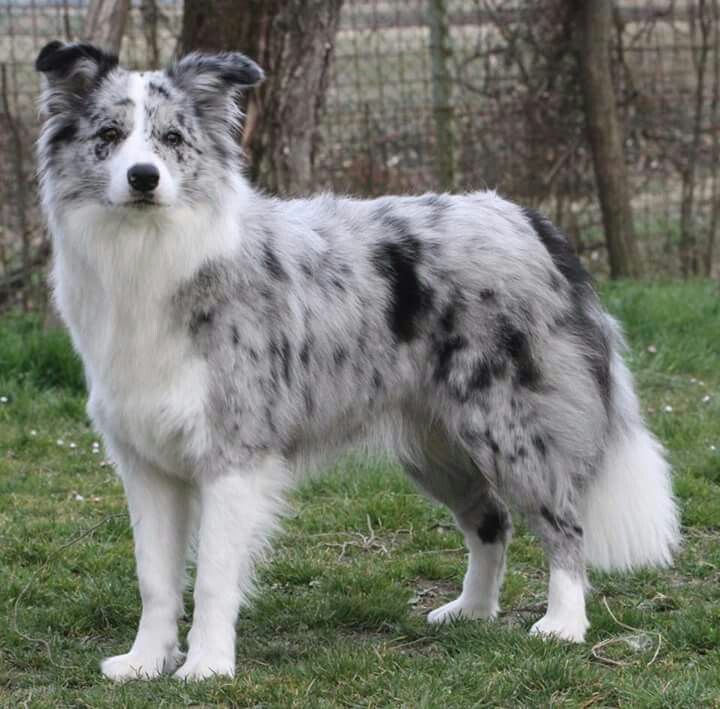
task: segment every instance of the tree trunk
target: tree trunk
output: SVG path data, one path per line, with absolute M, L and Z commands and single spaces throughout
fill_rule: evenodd
M 446 191 L 452 191 L 454 187 L 454 148 L 452 90 L 452 84 L 448 64 L 452 54 L 449 45 L 448 13 L 446 0 L 428 0 L 428 22 L 430 30 L 430 49 L 432 72 L 432 99 L 435 130 L 435 146 L 434 166 L 435 178 L 440 189 Z
M 119 53 L 130 7 L 130 0 L 91 0 L 85 18 L 83 33 L 83 39 L 115 54 Z
M 335 39 L 343 0 L 185 0 L 181 49 L 183 53 L 196 49 L 204 51 L 241 51 L 255 59 L 267 72 L 267 81 L 251 96 L 247 107 L 248 119 L 243 144 L 249 152 L 251 178 L 268 191 L 302 195 L 315 189 L 313 167 Z
M 598 193 L 602 212 L 612 278 L 640 276 L 641 268 L 634 231 L 629 188 L 623 150 L 622 128 L 618 117 L 611 73 L 609 49 L 612 29 L 612 3 L 608 0 L 578 0 L 579 56 L 580 73 L 584 97 L 587 133 L 592 152 Z

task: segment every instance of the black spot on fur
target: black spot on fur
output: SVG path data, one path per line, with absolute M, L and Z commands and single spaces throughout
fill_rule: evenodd
M 53 41 L 46 45 L 40 52 L 35 63 L 35 70 L 42 73 L 53 73 L 61 77 L 69 76 L 77 62 L 89 60 L 95 63 L 97 68 L 94 80 L 95 85 L 111 70 L 118 65 L 118 56 L 107 53 L 91 45 L 82 43 L 67 45 L 59 41 Z
M 571 287 L 571 311 L 561 322 L 582 345 L 583 352 L 605 407 L 609 412 L 611 396 L 611 384 L 609 368 L 610 354 L 610 344 L 604 327 L 589 313 L 595 299 L 591 277 L 580 261 L 567 238 L 546 218 L 535 210 L 525 208 L 524 213 L 547 250 L 559 272 L 565 277 Z M 552 279 L 558 277 L 551 274 L 551 287 L 556 289 Z
M 409 342 L 416 337 L 419 317 L 431 307 L 433 298 L 432 291 L 420 281 L 417 271 L 417 267 L 421 259 L 421 245 L 418 239 L 408 233 L 406 221 L 389 215 L 383 218 L 383 225 L 396 231 L 401 239 L 395 242 L 384 242 L 377 246 L 372 258 L 373 264 L 377 272 L 388 281 L 390 288 L 390 300 L 386 314 L 389 328 L 400 342 Z
M 546 506 L 541 506 L 541 515 L 556 531 L 560 531 L 560 525 L 557 518 L 550 511 Z
M 545 441 L 542 437 L 538 435 L 534 435 L 531 440 L 533 445 L 543 459 L 547 454 L 547 446 Z
M 98 160 L 101 161 L 105 160 L 108 156 L 110 151 L 110 144 L 106 143 L 99 143 L 95 145 L 94 152 L 95 155 Z
M 435 229 L 440 226 L 446 213 L 450 207 L 451 201 L 447 196 L 435 194 L 422 196 L 419 200 L 419 204 L 428 208 L 428 212 L 426 218 L 428 228 Z
M 231 328 L 231 340 L 234 346 L 237 346 L 240 338 L 238 329 L 236 325 L 232 325 Z
M 193 312 L 190 319 L 189 328 L 192 335 L 197 335 L 201 328 L 208 326 L 214 321 L 214 312 L 211 308 L 210 310 L 200 310 Z
M 306 367 L 308 366 L 310 357 L 311 341 L 309 337 L 304 339 L 299 355 L 300 360 L 303 366 Z
M 69 143 L 73 141 L 77 134 L 77 124 L 73 121 L 69 121 L 64 124 L 49 137 L 49 144 L 55 147 L 61 144 Z
M 346 348 L 342 346 L 337 346 L 334 350 L 333 354 L 333 358 L 335 366 L 339 368 L 345 363 L 348 357 L 348 353 Z
M 291 347 L 288 339 L 286 335 L 283 335 L 282 340 L 282 344 L 280 356 L 281 356 L 283 371 L 283 377 L 287 386 L 290 386 L 292 377 L 291 372 Z
M 488 301 L 496 299 L 496 292 L 492 289 L 487 288 L 479 290 L 479 296 L 482 301 Z
M 541 515 L 555 530 L 570 536 L 574 536 L 583 537 L 583 531 L 582 527 L 570 523 L 566 520 L 553 514 L 546 506 L 541 506 Z
M 169 100 L 171 97 L 169 90 L 164 86 L 160 84 L 156 84 L 155 82 L 150 82 L 148 86 L 150 93 L 157 94 L 161 96 L 165 99 Z
M 487 428 L 484 435 L 487 443 L 491 449 L 494 454 L 498 454 L 500 451 L 499 445 L 492 435 L 492 434 L 489 428 Z
M 449 303 L 444 309 L 440 319 L 440 326 L 443 331 L 447 333 L 452 333 L 455 329 L 457 317 L 457 311 L 454 303 Z
M 272 415 L 272 411 L 269 406 L 265 408 L 265 416 L 266 422 L 269 428 L 273 435 L 277 435 L 278 432 Z
M 485 513 L 482 522 L 477 531 L 478 536 L 483 543 L 492 544 L 497 542 L 499 538 L 503 535 L 507 528 L 507 522 L 506 515 L 496 508 L 493 508 Z
M 567 237 L 554 226 L 550 220 L 532 208 L 525 208 L 523 212 L 550 255 L 557 268 L 570 284 L 590 284 L 592 280 L 590 275 L 583 266 Z
M 435 355 L 436 359 L 433 376 L 436 381 L 441 382 L 447 382 L 450 374 L 452 359 L 456 353 L 466 348 L 468 343 L 466 338 L 461 335 L 452 335 L 435 344 Z
M 474 365 L 468 384 L 468 389 L 477 390 L 484 390 L 490 387 L 493 381 L 493 372 L 488 362 L 484 360 L 478 360 Z
M 521 459 L 523 459 L 527 458 L 528 452 L 526 447 L 522 445 L 520 445 L 517 450 L 517 457 Z
M 265 267 L 270 275 L 277 280 L 287 280 L 288 276 L 273 249 L 269 243 L 263 243 L 263 262 Z
M 384 380 L 381 374 L 376 367 L 373 371 L 373 375 L 372 379 L 373 387 L 376 391 L 380 390 L 384 384 Z
M 499 320 L 500 330 L 499 337 L 501 345 L 507 355 L 514 361 L 516 369 L 516 382 L 521 386 L 534 390 L 540 385 L 541 374 L 532 354 L 528 336 L 520 330 L 505 316 L 501 316 Z
M 308 415 L 310 415 L 314 412 L 315 408 L 315 402 L 314 397 L 310 388 L 306 385 L 303 389 L 303 397 L 305 410 Z

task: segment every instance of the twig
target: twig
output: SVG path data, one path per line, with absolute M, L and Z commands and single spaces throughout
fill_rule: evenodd
M 55 666 L 62 669 L 78 669 L 78 667 L 59 664 L 53 660 L 50 644 L 48 641 L 42 638 L 34 638 L 22 632 L 18 626 L 18 617 L 20 602 L 39 576 L 49 565 L 53 561 L 65 550 L 89 536 L 96 530 L 112 519 L 125 516 L 125 513 L 116 513 L 105 517 L 105 518 L 99 522 L 75 537 L 71 539 L 59 547 L 52 553 L 47 558 L 40 567 L 33 574 L 17 596 L 13 608 L 13 613 L 12 630 L 16 633 L 23 639 L 29 642 L 43 645 L 47 652 L 50 663 Z
M 603 595 L 603 603 L 608 613 L 614 622 L 621 627 L 634 633 L 641 635 L 645 635 L 656 634 L 658 639 L 657 646 L 651 660 L 647 663 L 646 667 L 651 666 L 656 660 L 659 655 L 662 645 L 662 634 L 658 631 L 647 631 L 626 624 L 620 621 L 615 615 L 610 608 L 606 597 Z M 631 663 L 614 660 L 601 655 L 597 652 L 602 648 L 618 642 L 626 641 L 629 636 L 622 636 L 614 638 L 610 638 L 600 642 L 593 646 L 591 651 L 593 656 L 600 661 L 604 663 L 616 666 L 625 666 Z

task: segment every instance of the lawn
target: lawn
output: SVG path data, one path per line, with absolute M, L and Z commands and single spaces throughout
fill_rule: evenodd
M 353 458 L 341 462 L 329 475 L 307 482 L 293 498 L 294 508 L 269 560 L 261 567 L 258 598 L 239 618 L 236 678 L 185 685 L 171 678 L 115 686 L 100 676 L 99 658 L 128 650 L 140 612 L 128 519 L 122 490 L 85 416 L 82 373 L 64 335 L 44 336 L 34 318 L 5 316 L 0 326 L 0 706 L 67 707 L 252 706 L 371 707 L 569 706 L 720 707 L 720 291 L 715 283 L 649 285 L 615 284 L 603 287 L 604 302 L 625 324 L 644 409 L 654 431 L 669 448 L 682 507 L 685 545 L 673 569 L 622 576 L 591 574 L 594 591 L 587 604 L 592 625 L 586 645 L 572 646 L 528 637 L 527 630 L 542 615 L 548 575 L 537 543 L 519 526 L 511 548 L 501 618 L 495 623 L 467 622 L 432 629 L 423 622 L 427 611 L 458 594 L 466 564 L 462 542 L 445 510 L 428 503 L 391 463 Z

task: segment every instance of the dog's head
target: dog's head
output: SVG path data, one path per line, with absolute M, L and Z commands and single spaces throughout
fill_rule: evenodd
M 46 190 L 51 189 L 53 203 L 67 207 L 90 203 L 114 210 L 156 210 L 180 204 L 190 206 L 214 201 L 229 172 L 236 174 L 240 165 L 238 92 L 260 83 L 264 73 L 253 61 L 238 53 L 213 55 L 189 54 L 163 72 L 131 72 L 118 66 L 118 58 L 88 44 L 65 44 L 55 41 L 41 49 L 35 68 L 46 77 L 41 100 L 44 123 L 39 143 L 40 167 Z

